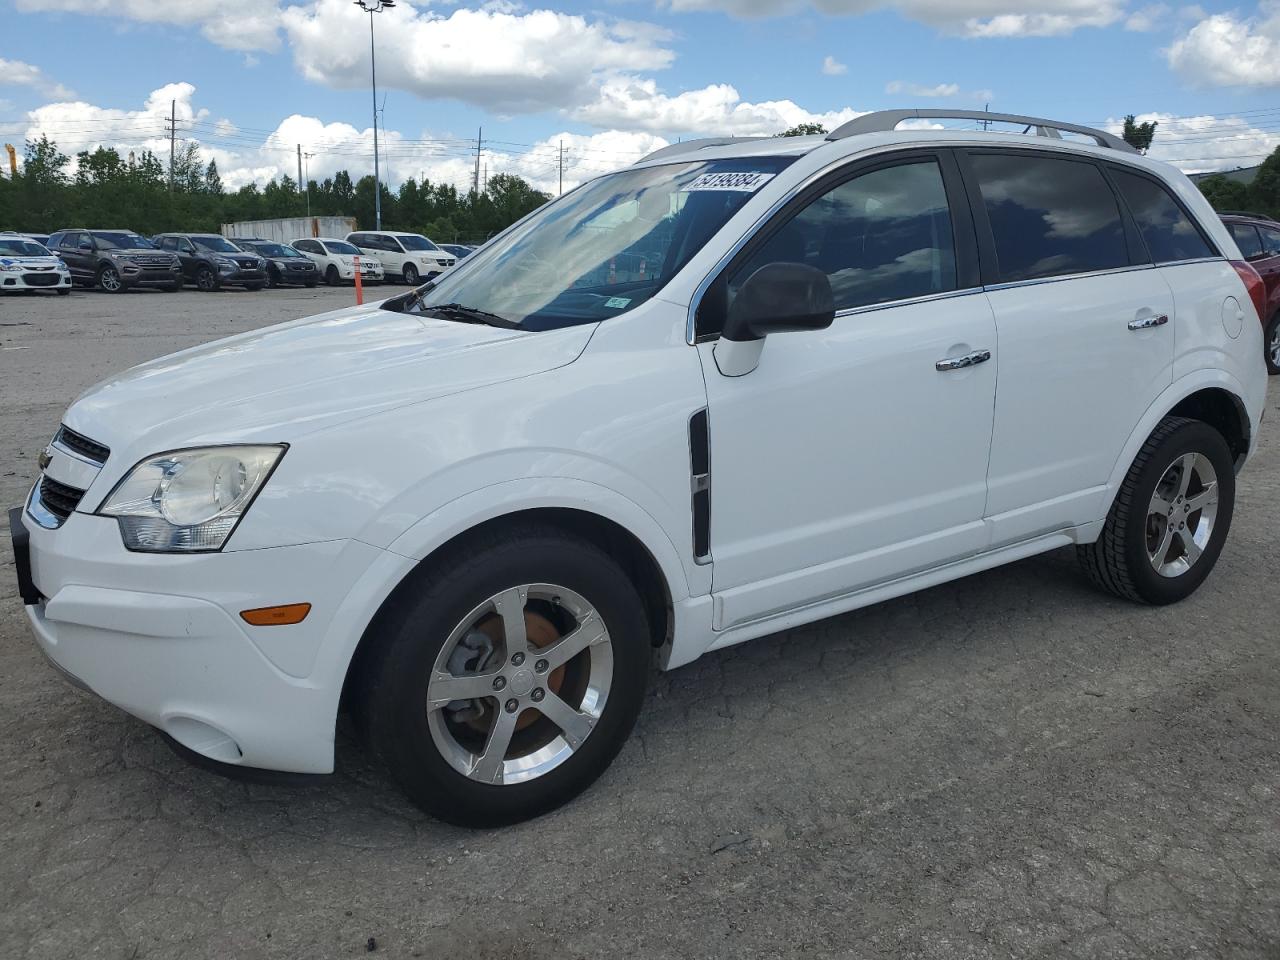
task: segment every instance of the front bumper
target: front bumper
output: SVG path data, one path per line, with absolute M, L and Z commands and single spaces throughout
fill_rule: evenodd
M 13 292 L 30 290 L 45 291 L 72 288 L 72 280 L 69 272 L 53 271 L 7 272 L 0 273 L 0 292 Z
M 219 266 L 219 280 L 222 285 L 265 285 L 268 279 L 265 268 L 234 268 Z
M 116 266 L 125 287 L 181 284 L 182 280 L 181 266 L 176 263 L 171 267 L 159 267 L 143 266 L 127 263 L 117 263 Z
M 332 772 L 334 725 L 344 671 L 319 655 L 335 624 L 348 623 L 344 605 L 357 582 L 385 552 L 357 541 L 335 541 L 287 547 L 182 556 L 133 553 L 123 549 L 115 520 L 74 512 L 58 530 L 43 529 L 23 513 L 13 542 L 18 555 L 23 534 L 28 543 L 27 614 L 40 649 L 58 669 L 99 696 L 163 731 L 184 747 L 219 764 L 301 773 Z M 310 602 L 314 606 L 302 623 L 287 626 L 252 627 L 240 620 L 239 611 L 289 602 Z

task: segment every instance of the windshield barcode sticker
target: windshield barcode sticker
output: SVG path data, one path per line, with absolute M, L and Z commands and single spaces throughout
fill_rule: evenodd
M 761 172 L 725 172 L 702 174 L 686 186 L 682 188 L 682 192 L 716 191 L 754 192 L 773 178 L 774 174 Z

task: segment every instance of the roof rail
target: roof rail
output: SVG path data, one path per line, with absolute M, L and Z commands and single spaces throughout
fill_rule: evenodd
M 1041 118 L 1013 114 L 947 109 L 901 109 L 874 112 L 856 118 L 838 127 L 827 136 L 827 140 L 834 141 L 861 134 L 892 131 L 903 121 L 911 119 L 959 119 L 979 121 L 996 121 L 1024 125 L 1029 129 L 1034 127 L 1038 136 L 1061 140 L 1061 132 L 1076 133 L 1090 137 L 1100 146 L 1131 153 L 1138 153 L 1136 149 L 1121 138 L 1107 132 L 1089 127 Z
M 1219 216 L 1235 216 L 1261 220 L 1272 222 L 1276 222 L 1276 218 L 1270 215 L 1250 211 L 1234 210 L 1222 210 L 1216 211 Z
M 698 139 L 671 144 L 650 153 L 641 159 L 641 163 L 660 158 L 711 147 L 765 139 L 770 138 L 755 136 L 746 137 L 719 137 Z

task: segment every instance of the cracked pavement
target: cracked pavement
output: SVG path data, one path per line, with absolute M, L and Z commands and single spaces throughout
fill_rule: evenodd
M 1135 606 L 1092 591 L 1065 550 L 714 654 L 668 675 L 656 674 L 635 736 L 600 782 L 578 801 L 532 824 L 473 833 L 434 822 L 408 804 L 340 727 L 337 775 L 313 787 L 241 785 L 187 766 L 145 725 L 67 684 L 46 665 L 29 637 L 6 544 L 0 561 L 0 958 L 317 958 L 340 957 L 592 958 L 619 955 L 660 958 L 1270 958 L 1280 957 L 1280 517 L 1280 384 L 1272 383 L 1261 450 L 1240 478 L 1233 529 L 1215 573 L 1190 601 L 1160 610 Z M 5 505 L 19 504 L 37 470 L 35 460 L 75 395 L 114 370 L 209 339 L 351 302 L 351 290 L 22 297 L 0 301 L 0 489 Z

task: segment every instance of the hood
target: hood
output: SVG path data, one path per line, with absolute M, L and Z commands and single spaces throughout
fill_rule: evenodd
M 404 314 L 365 305 L 274 326 L 196 347 L 138 366 L 91 388 L 73 403 L 64 420 L 68 426 L 134 461 L 165 450 L 205 443 L 252 442 L 289 442 L 314 431 L 379 412 L 553 369 L 576 360 L 589 341 L 594 324 L 534 333 Z

